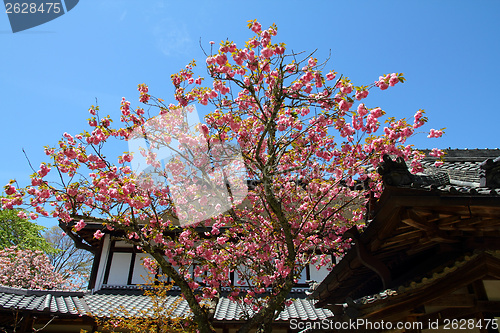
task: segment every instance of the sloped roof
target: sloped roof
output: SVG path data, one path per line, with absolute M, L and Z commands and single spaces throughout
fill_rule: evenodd
M 429 155 L 430 150 L 422 150 L 427 155 L 422 162 L 424 170 L 423 174 L 430 175 L 442 174 L 447 175 L 450 187 L 454 187 L 458 189 L 462 187 L 466 189 L 473 188 L 478 189 L 486 186 L 481 186 L 481 176 L 483 172 L 481 166 L 488 160 L 494 160 L 500 156 L 500 149 L 450 149 L 444 150 L 445 155 L 443 159 L 443 164 L 436 167 L 435 162 L 440 159 Z M 483 188 L 483 194 L 488 193 Z
M 84 298 L 85 292 L 52 291 L 38 290 L 29 290 L 25 289 L 0 286 L 0 310 L 24 310 L 42 313 L 46 313 L 60 316 L 63 315 L 76 315 L 78 316 L 87 314 L 90 310 Z
M 315 308 L 314 305 L 315 301 L 307 300 L 303 298 L 297 299 L 288 299 L 293 302 L 283 310 L 276 318 L 277 321 L 287 321 L 291 319 L 295 319 L 307 321 L 321 320 L 333 316 L 333 314 L 329 309 Z M 249 308 L 223 297 L 219 303 L 215 315 L 215 320 L 226 321 L 234 320 L 236 321 L 245 319 L 246 313 L 253 313 Z
M 60 316 L 73 316 L 77 317 L 86 316 L 96 317 L 123 316 L 139 316 L 149 313 L 154 306 L 154 302 L 150 296 L 138 294 L 133 290 L 129 293 L 121 290 L 119 294 L 115 293 L 95 294 L 80 292 L 52 291 L 48 290 L 30 290 L 0 286 L 0 311 L 13 310 L 30 311 Z M 314 301 L 304 299 L 305 295 L 301 298 L 289 299 L 293 302 L 283 310 L 277 317 L 277 321 L 287 321 L 293 318 L 301 320 L 313 320 L 324 319 L 334 315 L 329 309 L 314 308 Z M 215 321 L 243 321 L 248 314 L 252 314 L 251 310 L 247 307 L 230 300 L 222 296 L 218 304 L 215 315 Z M 180 295 L 167 295 L 161 307 L 165 313 L 174 317 L 185 317 L 190 315 L 190 310 L 186 301 Z
M 318 306 L 345 303 L 349 298 L 356 299 L 376 294 L 388 288 L 396 288 L 410 281 L 421 278 L 429 271 L 455 261 L 463 252 L 480 248 L 484 250 L 497 248 L 500 240 L 500 188 L 498 184 L 500 164 L 500 149 L 478 149 L 476 150 L 447 150 L 443 165 L 435 167 L 436 157 L 427 156 L 424 160 L 424 172 L 415 175 L 410 174 L 404 161 L 386 158 L 385 163 L 380 170 L 385 182 L 385 189 L 379 200 L 372 203 L 367 222 L 367 227 L 361 235 L 351 235 L 354 243 L 351 249 L 310 296 L 319 299 Z M 448 248 L 444 253 L 441 249 L 443 245 Z
M 440 267 L 439 270 L 426 277 L 412 281 L 394 290 L 388 289 L 381 293 L 364 297 L 349 303 L 344 311 L 359 317 L 368 318 L 372 321 L 386 320 L 393 321 L 400 321 L 405 319 L 408 312 L 415 308 L 436 300 L 439 302 L 440 298 L 451 295 L 453 291 L 484 278 L 491 279 L 500 279 L 500 260 L 498 256 L 498 251 L 477 251 L 472 254 L 464 256 L 455 262 Z M 475 299 L 469 294 L 458 294 L 463 297 L 455 299 L 464 307 L 471 307 L 476 306 L 484 311 L 496 312 L 500 311 L 499 302 Z M 425 318 L 431 317 L 423 317 L 418 319 L 421 323 L 426 323 Z
M 415 293 L 432 284 L 436 284 L 453 274 L 464 274 L 464 270 L 470 270 L 473 265 L 485 258 L 499 262 L 500 255 L 500 251 L 489 251 L 483 252 L 479 251 L 475 251 L 475 253 L 469 254 L 462 257 L 453 262 L 448 265 L 444 265 L 434 272 L 430 272 L 427 276 L 408 281 L 396 289 L 388 289 L 376 294 L 365 296 L 354 301 L 355 304 L 362 305 L 374 303 L 383 300 L 389 300 L 390 298 L 405 297 L 405 294 Z
M 85 296 L 85 301 L 91 309 L 91 313 L 95 316 L 103 317 L 112 314 L 120 316 L 137 315 L 143 311 L 146 312 L 153 308 L 153 302 L 151 297 L 142 295 L 104 295 L 95 294 Z M 293 302 L 283 310 L 277 317 L 276 321 L 287 321 L 293 318 L 301 320 L 312 320 L 325 319 L 334 315 L 329 309 L 315 308 L 314 305 L 315 301 L 307 300 L 303 298 L 298 299 L 288 299 Z M 215 314 L 215 320 L 220 321 L 239 321 L 246 320 L 247 316 L 251 316 L 253 313 L 249 307 L 236 302 L 222 296 L 219 302 Z M 168 295 L 164 301 L 163 306 L 163 310 L 170 315 L 176 317 L 182 317 L 189 316 L 191 312 L 187 303 L 180 295 Z

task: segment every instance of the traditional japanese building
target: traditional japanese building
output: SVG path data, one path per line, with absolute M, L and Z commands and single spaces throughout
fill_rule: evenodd
M 94 261 L 89 287 L 94 293 L 106 290 L 116 290 L 140 288 L 143 285 L 151 282 L 151 278 L 156 278 L 142 264 L 144 258 L 148 256 L 130 244 L 123 240 L 123 236 L 108 230 L 100 241 L 93 238 L 94 231 L 103 229 L 102 223 L 93 222 L 89 222 L 84 229 L 79 232 L 76 241 L 77 243 L 90 244 L 92 250 L 96 255 Z M 293 290 L 294 293 L 303 293 L 309 289 L 309 283 L 305 281 L 322 281 L 324 277 L 328 274 L 328 270 L 325 266 L 319 270 L 312 264 L 306 267 L 300 279 L 297 283 Z M 244 284 L 240 285 L 235 274 L 231 274 L 232 281 L 233 285 L 242 287 L 246 286 Z M 68 227 L 61 225 L 65 229 L 69 232 Z
M 428 157 L 424 160 L 424 171 L 417 174 L 411 174 L 403 160 L 387 158 L 378 171 L 383 176 L 385 188 L 380 198 L 372 201 L 367 218 L 367 227 L 361 235 L 354 228 L 344 236 L 352 239 L 352 247 L 311 295 L 319 301 L 315 306 L 331 309 L 337 322 L 368 321 L 375 324 L 359 329 L 367 331 L 416 332 L 439 332 L 438 327 L 444 332 L 456 331 L 479 332 L 499 332 L 500 318 L 500 150 L 477 149 L 473 150 L 447 150 L 443 166 L 435 166 L 436 158 Z M 406 327 L 396 328 L 406 322 Z M 382 322 L 391 324 L 382 327 Z

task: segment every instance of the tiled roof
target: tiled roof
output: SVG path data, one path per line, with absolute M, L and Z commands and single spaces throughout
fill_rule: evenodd
M 429 150 L 422 151 L 426 156 L 421 162 L 423 168 L 422 172 L 415 174 L 410 173 L 410 161 L 402 161 L 394 157 L 384 157 L 384 162 L 380 164 L 378 171 L 383 177 L 385 185 L 401 187 L 410 187 L 431 190 L 453 194 L 492 195 L 500 195 L 500 182 L 497 180 L 500 176 L 500 149 L 482 149 L 464 150 L 450 149 L 444 151 L 445 155 L 441 158 L 431 156 Z M 438 165 L 435 164 L 439 161 Z
M 81 316 L 88 315 L 99 317 L 120 316 L 138 316 L 151 314 L 154 304 L 152 298 L 144 295 L 130 294 L 114 294 L 110 293 L 102 294 L 86 294 L 82 292 L 73 292 L 30 290 L 6 287 L 0 287 L 0 310 L 14 309 L 48 313 L 52 314 Z M 280 321 L 286 321 L 293 318 L 303 320 L 320 320 L 334 315 L 329 309 L 314 308 L 315 301 L 308 300 L 301 298 L 291 299 L 292 303 L 283 310 L 276 319 Z M 252 311 L 247 307 L 223 297 L 218 304 L 215 315 L 215 320 L 222 321 L 235 321 L 244 320 L 248 315 L 252 315 Z M 184 317 L 190 315 L 190 310 L 186 301 L 180 295 L 168 295 L 161 306 L 163 312 L 173 317 Z
M 152 304 L 149 297 L 142 295 L 88 295 L 83 298 L 90 308 L 90 314 L 99 317 L 107 317 L 111 315 L 122 315 L 126 313 L 131 316 L 138 315 L 140 311 L 147 311 L 151 309 Z
M 391 301 L 389 299 L 409 297 L 404 295 L 414 294 L 414 295 L 423 290 L 426 286 L 438 283 L 443 280 L 448 276 L 454 273 L 460 274 L 460 270 L 467 265 L 470 265 L 464 269 L 470 268 L 476 261 L 480 262 L 481 259 L 490 258 L 497 261 L 500 257 L 500 251 L 476 251 L 473 253 L 465 256 L 448 265 L 443 266 L 438 270 L 425 277 L 408 282 L 404 285 L 394 288 L 385 290 L 379 293 L 362 297 L 346 305 L 358 308 L 368 305 L 373 305 L 373 303 Z
M 399 296 L 407 292 L 413 291 L 444 278 L 449 274 L 454 272 L 468 262 L 477 258 L 481 252 L 479 252 L 472 255 L 467 255 L 451 264 L 440 267 L 439 271 L 434 272 L 429 276 L 406 282 L 405 284 L 395 288 L 387 289 L 379 293 L 362 297 L 354 301 L 355 304 L 368 304 L 387 299 L 392 297 Z
M 283 310 L 276 318 L 277 321 L 287 321 L 291 319 L 307 320 L 311 321 L 316 320 L 321 320 L 333 316 L 333 313 L 327 309 L 318 308 L 313 307 L 315 302 L 301 298 L 299 299 L 291 299 L 292 303 Z M 246 317 L 246 313 L 252 315 L 252 311 L 247 307 L 232 301 L 224 297 L 219 303 L 215 315 L 215 319 L 223 321 L 238 320 L 242 320 Z
M 88 295 L 84 297 L 93 314 L 100 317 L 112 314 L 117 315 L 136 315 L 150 310 L 153 306 L 151 297 L 140 295 L 95 295 Z M 302 299 L 293 299 L 291 304 L 288 306 L 278 315 L 277 320 L 286 321 L 293 318 L 303 320 L 313 320 L 324 319 L 334 315 L 329 309 L 318 309 L 313 306 L 315 302 L 301 298 Z M 249 307 L 230 300 L 228 298 L 222 297 L 219 302 L 215 314 L 215 320 L 224 321 L 232 321 L 245 320 L 246 317 L 253 314 Z M 163 306 L 164 311 L 174 317 L 183 317 L 190 315 L 190 310 L 186 301 L 180 296 L 174 296 L 172 295 L 167 297 Z
M 62 315 L 83 315 L 89 312 L 87 305 L 83 298 L 84 292 L 49 291 L 31 290 L 0 286 L 0 309 L 9 309 L 24 310 Z
M 90 309 L 93 316 L 102 317 L 107 317 L 111 315 L 118 316 L 141 316 L 151 314 L 154 307 L 154 303 L 151 297 L 143 295 L 131 295 L 109 294 L 96 294 L 84 296 L 84 298 Z M 162 303 L 161 309 L 166 313 L 173 317 L 184 317 L 190 314 L 188 303 L 180 296 L 176 295 L 168 295 Z
M 314 308 L 314 302 L 304 299 L 295 299 L 291 305 L 285 308 L 281 313 L 278 318 L 280 320 L 285 320 L 296 319 L 312 321 L 317 320 L 321 320 L 333 316 L 333 314 L 330 310 L 321 308 Z
M 438 158 L 430 156 L 428 150 L 422 150 L 426 155 L 422 162 L 422 165 L 424 169 L 424 174 L 429 175 L 444 174 L 448 176 L 449 180 L 449 184 L 453 185 L 473 187 L 480 187 L 480 180 L 482 171 L 481 166 L 486 160 L 493 160 L 500 157 L 500 149 L 450 149 L 444 150 L 445 155 L 442 159 L 443 164 L 439 166 L 435 166 L 435 162 L 439 159 Z

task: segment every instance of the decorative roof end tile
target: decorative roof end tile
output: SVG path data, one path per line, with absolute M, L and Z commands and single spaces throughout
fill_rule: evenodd
M 409 185 L 414 182 L 413 175 L 409 171 L 406 163 L 402 157 L 398 157 L 394 160 L 388 155 L 384 155 L 383 160 L 378 167 L 377 171 L 382 177 L 384 184 L 392 186 L 396 186 Z
M 496 188 L 500 188 L 500 156 L 495 159 L 488 159 L 481 163 L 480 168 L 480 187 Z
M 398 157 L 394 160 L 388 155 L 384 155 L 383 160 L 376 171 L 381 175 L 385 185 L 394 186 L 409 186 L 417 188 L 430 185 L 432 190 L 436 190 L 437 186 L 449 184 L 450 182 L 450 178 L 448 174 L 442 172 L 438 172 L 430 175 L 417 175 L 411 174 L 405 161 L 402 157 Z

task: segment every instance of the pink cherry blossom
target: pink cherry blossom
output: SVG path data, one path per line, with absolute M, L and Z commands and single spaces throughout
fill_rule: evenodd
M 429 155 L 435 157 L 440 157 L 444 156 L 444 151 L 443 153 L 440 149 L 436 148 L 433 148 L 431 152 L 430 151 Z
M 16 190 L 14 186 L 10 185 L 7 185 L 5 191 L 7 195 L 11 195 L 15 194 L 17 190 Z
M 438 138 L 442 136 L 444 131 L 440 130 L 431 129 L 429 133 L 428 138 Z
M 326 74 L 326 78 L 327 80 L 331 80 L 335 79 L 336 75 L 336 73 L 334 72 L 330 72 Z
M 86 223 L 82 220 L 80 220 L 75 226 L 76 231 L 80 231 L 81 230 L 86 226 Z
M 392 87 L 393 86 L 399 82 L 399 79 L 396 73 L 392 73 L 394 74 L 391 74 L 389 81 L 389 85 Z
M 94 234 L 93 236 L 95 237 L 93 238 L 100 239 L 104 236 L 104 234 L 101 230 L 97 230 Z
M 28 217 L 29 216 L 25 213 L 27 212 L 21 211 L 19 211 L 17 215 L 19 217 L 23 219 L 27 219 Z
M 355 95 L 355 97 L 358 101 L 359 100 L 363 99 L 367 97 L 369 92 L 367 91 L 369 90 L 360 90 L 362 91 L 357 91 Z
M 261 53 L 264 58 L 268 58 L 272 57 L 274 53 L 273 50 L 267 47 L 265 47 L 265 48 L 261 50 Z
M 261 28 L 262 28 L 261 24 L 259 22 L 255 22 L 251 25 L 251 29 L 254 33 L 258 33 L 257 34 L 261 32 Z
M 378 82 L 378 87 L 382 90 L 386 90 L 389 86 L 386 82 L 382 81 L 383 82 Z

